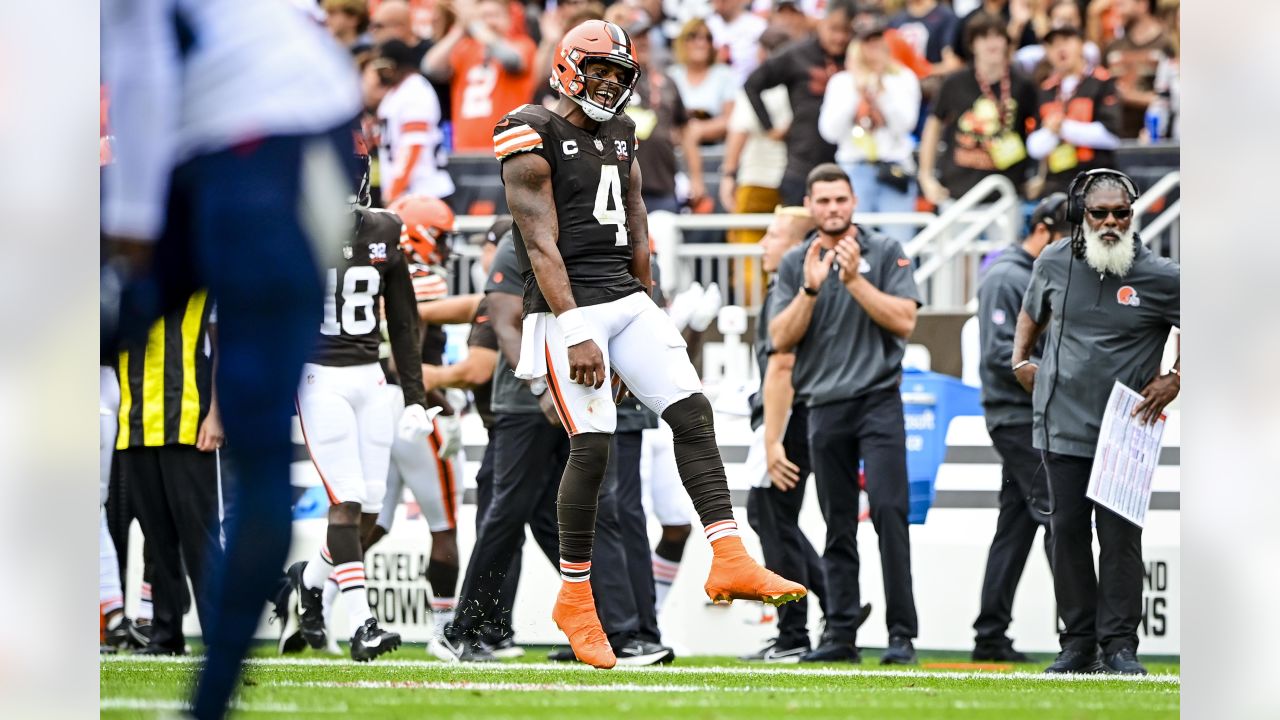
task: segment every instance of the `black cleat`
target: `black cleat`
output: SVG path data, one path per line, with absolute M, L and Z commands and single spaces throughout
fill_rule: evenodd
M 104 639 L 99 651 L 104 654 L 113 654 L 119 651 L 130 647 L 131 639 L 131 630 L 132 624 L 129 618 L 122 616 L 117 624 L 106 630 Z
M 809 643 L 798 644 L 784 644 L 775 640 L 756 653 L 739 657 L 740 660 L 750 662 L 779 663 L 799 663 L 802 657 L 811 650 Z
M 801 655 L 799 661 L 805 663 L 837 663 L 841 662 L 854 663 L 861 663 L 861 658 L 859 650 L 853 642 L 843 642 L 829 637 L 823 639 L 821 644 L 816 648 Z
M 504 638 L 493 638 L 484 640 L 484 644 L 495 658 L 500 659 L 516 659 L 524 656 L 525 652 L 524 648 L 516 643 L 513 636 L 508 636 Z
M 1005 639 L 1001 641 L 978 642 L 971 654 L 971 659 L 975 661 L 992 661 L 1022 663 L 1029 663 L 1034 661 L 1024 653 L 1014 649 L 1010 640 Z
M 319 650 L 326 648 L 326 634 L 323 610 L 323 594 L 321 589 L 308 589 L 303 582 L 303 575 L 307 562 L 301 561 L 290 566 L 287 573 L 292 591 L 298 598 L 297 605 L 301 637 L 311 648 Z
M 548 660 L 554 662 L 577 662 L 577 658 L 572 649 L 568 647 L 552 650 L 548 655 Z
M 1085 651 L 1073 649 L 1066 649 L 1059 653 L 1054 663 L 1045 669 L 1044 673 L 1059 674 L 1093 674 L 1106 672 L 1106 668 L 1099 659 L 1096 649 Z
M 182 656 L 187 654 L 187 649 L 185 646 L 178 648 L 167 647 L 155 644 L 148 644 L 145 648 L 138 650 L 136 654 L 154 656 Z
M 307 646 L 302 637 L 300 627 L 300 619 L 293 602 L 293 586 L 290 579 L 285 578 L 275 596 L 273 600 L 273 610 L 268 622 L 280 625 L 280 636 L 278 642 L 278 650 L 280 654 L 291 654 L 300 652 Z
M 1118 651 L 1104 658 L 1105 671 L 1113 674 L 1136 675 L 1148 675 L 1148 670 L 1138 661 L 1135 649 L 1123 648 Z
M 401 638 L 399 634 L 381 629 L 374 618 L 369 618 L 352 636 L 350 644 L 350 652 L 352 659 L 358 662 L 367 662 L 382 654 L 393 651 L 401 645 Z
M 127 647 L 136 651 L 144 650 L 150 645 L 153 629 L 150 620 L 132 621 L 127 626 L 128 636 Z
M 881 656 L 881 665 L 887 665 L 902 664 L 900 665 L 917 664 L 916 652 L 910 638 L 905 636 L 890 636 L 889 645 Z
M 675 659 L 675 654 L 672 649 L 663 645 L 637 638 L 633 638 L 613 648 L 617 659 L 616 664 L 620 666 L 645 666 L 670 662 Z
M 443 633 L 431 640 L 428 647 L 429 652 L 437 658 L 449 662 L 494 662 L 498 660 L 489 649 L 477 636 L 465 634 L 457 631 L 451 622 L 445 626 Z

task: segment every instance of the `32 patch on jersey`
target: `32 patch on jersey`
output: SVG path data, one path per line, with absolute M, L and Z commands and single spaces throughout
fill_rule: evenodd
M 628 143 L 626 140 L 614 140 L 617 153 L 617 159 L 620 161 L 629 161 L 630 157 Z
M 370 261 L 373 264 L 387 262 L 387 250 L 386 243 L 382 242 L 368 244 Z

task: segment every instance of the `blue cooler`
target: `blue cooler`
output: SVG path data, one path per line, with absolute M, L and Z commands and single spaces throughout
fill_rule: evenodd
M 947 431 L 953 417 L 964 415 L 982 415 L 979 389 L 962 383 L 959 379 L 943 374 L 906 369 L 903 374 L 901 392 L 904 406 L 909 492 L 909 523 L 923 524 L 935 497 L 935 484 L 937 472 L 945 458 Z

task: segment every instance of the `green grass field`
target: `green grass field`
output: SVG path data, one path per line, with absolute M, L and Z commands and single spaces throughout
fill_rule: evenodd
M 1039 674 L 1043 663 L 999 669 L 969 669 L 957 654 L 921 654 L 921 667 L 907 670 L 879 669 L 876 653 L 864 651 L 864 664 L 822 667 L 750 664 L 727 658 L 682 658 L 670 667 L 603 670 L 544 663 L 545 651 L 530 651 L 524 662 L 484 665 L 450 665 L 427 659 L 423 648 L 410 646 L 369 665 L 312 654 L 288 659 L 261 654 L 248 666 L 236 708 L 240 718 L 330 716 L 475 720 L 540 718 L 608 720 L 622 716 L 662 719 L 797 718 L 892 718 L 898 720 L 933 718 L 1049 719 L 1177 718 L 1180 704 L 1180 681 L 1177 664 L 1148 663 L 1152 677 L 1135 679 L 1100 676 L 1054 679 Z M 102 718 L 166 718 L 183 707 L 194 665 L 191 659 L 154 659 L 126 656 L 103 658 L 100 676 Z

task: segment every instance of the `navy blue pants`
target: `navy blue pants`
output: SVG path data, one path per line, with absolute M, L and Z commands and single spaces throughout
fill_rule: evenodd
M 199 718 L 222 718 L 266 600 L 277 583 L 291 541 L 290 466 L 293 450 L 289 428 L 301 366 L 310 354 L 323 315 L 320 254 L 301 214 L 304 190 L 304 153 L 330 145 L 342 162 L 355 160 L 350 129 L 344 124 L 330 132 L 312 136 L 270 137 L 194 158 L 173 170 L 165 232 L 155 247 L 152 274 L 124 292 L 120 327 L 123 333 L 137 332 L 193 288 L 207 287 L 217 304 L 218 393 L 230 459 L 239 478 L 238 496 L 226 528 L 226 551 L 221 562 L 214 564 L 204 585 L 211 611 L 203 628 L 207 655 L 195 692 L 193 713 Z M 351 181 L 353 171 L 342 178 L 313 178 L 320 182 Z

